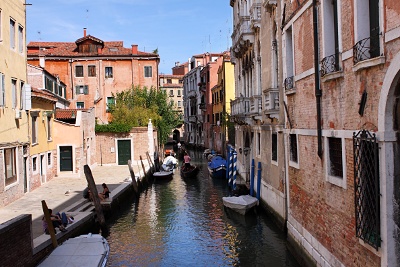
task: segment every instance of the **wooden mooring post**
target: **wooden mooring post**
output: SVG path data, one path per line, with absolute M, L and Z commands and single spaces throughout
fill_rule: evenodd
M 138 186 L 134 172 L 131 164 L 131 160 L 128 160 L 128 166 L 130 174 L 132 181 L 132 183 L 135 193 L 138 193 Z
M 142 156 L 140 156 L 140 159 L 143 171 L 144 175 L 145 176 L 146 176 L 146 172 L 145 167 L 143 163 Z
M 48 231 L 49 231 L 53 246 L 55 249 L 58 245 L 58 242 L 56 237 L 55 234 L 55 230 L 53 224 L 51 220 L 50 213 L 46 203 L 45 200 L 42 200 L 41 202 L 45 220 L 46 220 L 47 226 Z
M 90 168 L 88 165 L 84 165 L 84 171 L 89 187 L 91 193 L 92 199 L 94 203 L 98 221 L 99 222 L 102 233 L 103 236 L 107 236 L 109 232 L 108 228 L 105 222 L 105 218 L 103 212 L 95 182 Z

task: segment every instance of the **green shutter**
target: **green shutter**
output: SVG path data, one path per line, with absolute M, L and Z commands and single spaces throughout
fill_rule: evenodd
M 84 88 L 84 94 L 87 95 L 88 95 L 88 85 L 85 85 Z
M 80 94 L 80 86 L 76 86 L 76 94 Z

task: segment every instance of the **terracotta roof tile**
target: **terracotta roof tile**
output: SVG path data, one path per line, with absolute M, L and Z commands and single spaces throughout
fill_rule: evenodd
M 56 109 L 55 118 L 58 119 L 75 119 L 76 117 L 77 111 L 86 111 L 89 109 Z
M 39 89 L 32 87 L 31 89 L 31 93 L 32 97 L 34 97 L 46 100 L 52 102 L 57 102 L 57 98 L 52 94 L 44 90 Z

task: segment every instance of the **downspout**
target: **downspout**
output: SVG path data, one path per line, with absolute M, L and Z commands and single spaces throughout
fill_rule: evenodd
M 315 81 L 315 94 L 316 98 L 317 118 L 317 125 L 318 147 L 318 156 L 322 159 L 322 137 L 321 114 L 321 100 L 322 92 L 320 88 L 320 83 L 319 60 L 319 50 L 318 27 L 318 17 L 317 0 L 313 0 L 313 22 L 314 44 L 314 59 Z
M 74 98 L 74 90 L 73 75 L 73 70 L 72 65 L 73 61 L 71 57 L 69 60 L 70 66 L 71 82 L 71 100 L 75 99 Z

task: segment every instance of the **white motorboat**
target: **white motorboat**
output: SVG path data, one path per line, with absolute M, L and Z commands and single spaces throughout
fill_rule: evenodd
M 240 195 L 242 196 L 222 197 L 224 206 L 233 210 L 243 215 L 244 215 L 251 209 L 259 203 L 258 199 L 249 195 Z
M 41 263 L 37 266 L 44 267 L 51 267 L 55 266 L 59 267 L 70 266 L 105 267 L 107 262 L 110 250 L 107 240 L 99 234 L 88 234 L 69 239 L 52 251 L 52 253 Z

